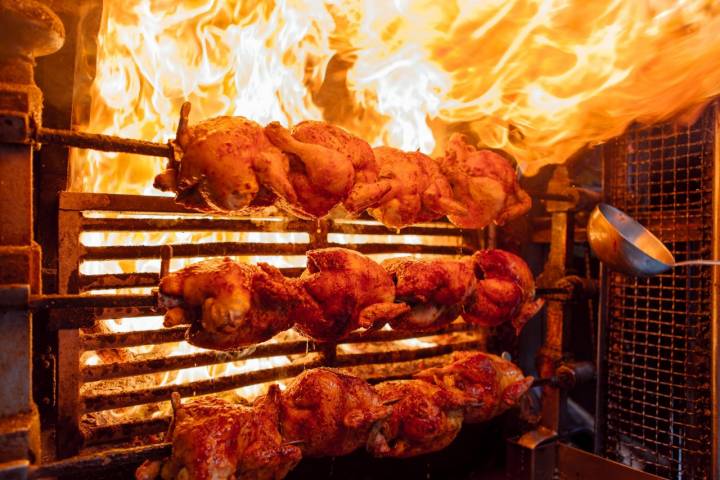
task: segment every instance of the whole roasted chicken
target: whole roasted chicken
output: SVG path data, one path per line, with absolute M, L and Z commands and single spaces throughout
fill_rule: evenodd
M 348 454 L 365 444 L 371 429 L 376 423 L 390 414 L 390 408 L 382 403 L 382 399 L 374 389 L 362 379 L 325 368 L 318 368 L 302 372 L 280 396 L 278 404 L 280 427 L 283 436 L 287 441 L 298 442 L 303 454 L 310 457 L 335 456 Z
M 437 330 L 452 322 L 461 314 L 465 304 L 475 291 L 476 281 L 472 260 L 468 257 L 461 259 L 419 259 L 402 257 L 385 260 L 382 265 L 394 280 L 397 301 L 405 303 L 410 307 L 409 311 L 392 319 L 390 323 L 393 329 L 419 332 Z
M 463 418 L 463 406 L 466 401 L 465 396 L 421 380 L 400 380 L 380 383 L 375 387 L 383 401 L 392 405 L 392 413 L 385 419 L 378 422 L 371 432 L 367 442 L 367 449 L 373 456 L 403 458 L 438 451 L 448 446 L 455 438 L 461 429 Z
M 279 206 L 297 216 L 308 218 L 318 218 L 324 216 L 334 207 L 347 199 L 356 181 L 355 163 L 362 169 L 360 179 L 365 179 L 369 174 L 371 179 L 375 168 L 372 152 L 366 142 L 337 127 L 321 122 L 308 121 L 298 124 L 291 132 L 275 121 L 265 126 L 265 133 L 272 143 L 290 157 L 289 181 L 297 195 L 295 200 L 285 197 Z
M 307 268 L 300 278 L 299 283 L 313 300 L 312 304 L 303 303 L 303 311 L 294 317 L 296 329 L 311 338 L 319 340 L 333 340 L 342 338 L 352 331 L 361 327 L 367 329 L 380 327 L 392 319 L 408 310 L 407 305 L 395 303 L 395 287 L 387 272 L 378 264 L 367 257 L 355 251 L 341 248 L 327 248 L 307 251 Z
M 250 265 L 233 261 L 228 258 L 216 258 L 195 263 L 162 278 L 159 287 L 159 305 L 166 309 L 164 326 L 191 324 L 186 340 L 197 346 L 216 349 L 232 349 L 262 342 L 291 327 L 293 319 L 307 302 L 307 294 L 294 283 L 285 278 L 278 269 L 266 264 Z
M 494 355 L 477 352 L 455 352 L 453 362 L 445 366 L 427 369 L 416 374 L 415 378 L 423 380 L 460 395 L 464 395 L 472 401 L 465 403 L 464 414 L 464 421 L 468 423 L 479 423 L 487 421 L 499 415 L 517 404 L 533 383 L 533 377 L 525 377 L 520 369 L 512 363 Z
M 532 273 L 523 259 L 509 252 L 498 249 L 489 249 L 475 252 L 472 257 L 478 277 L 477 285 L 474 293 L 465 305 L 463 319 L 470 323 L 491 327 L 510 321 L 518 334 L 529 319 L 533 317 L 544 305 L 544 300 L 535 298 L 535 285 Z
M 465 135 L 455 133 L 449 139 L 444 158 L 440 159 L 440 169 L 450 183 L 455 199 L 465 207 L 466 211 L 462 213 L 454 211 L 448 212 L 448 219 L 454 224 L 462 228 L 483 228 L 494 222 L 500 225 L 527 212 L 531 206 L 531 198 L 519 185 L 516 173 L 507 160 L 500 155 L 489 150 L 479 150 L 468 144 Z
M 170 168 L 157 175 L 154 186 L 160 190 L 176 192 L 176 202 L 190 208 L 203 211 L 243 215 L 271 205 L 277 195 L 291 204 L 298 199 L 289 178 L 289 159 L 268 140 L 261 126 L 247 118 L 223 116 L 206 120 L 188 128 L 180 129 L 177 143 L 183 151 L 182 159 L 177 168 Z
M 374 185 L 373 193 L 389 189 L 379 200 L 371 201 L 358 194 L 356 200 L 358 205 L 368 206 L 371 215 L 386 226 L 394 228 L 401 228 L 417 223 L 431 221 L 448 214 L 464 215 L 468 210 L 453 198 L 452 190 L 447 180 L 442 174 L 436 162 L 431 158 L 419 152 L 406 152 L 390 147 L 384 146 L 374 148 L 375 157 L 380 167 L 378 180 Z
M 198 400 L 182 405 L 176 393 L 173 397 L 174 418 L 167 440 L 172 442 L 172 455 L 166 462 L 147 462 L 136 471 L 137 480 L 151 480 L 159 476 L 164 480 L 215 480 L 226 479 L 249 480 L 274 480 L 283 478 L 301 460 L 301 451 L 297 446 L 285 444 L 278 430 L 278 414 L 275 401 L 264 401 L 254 407 L 245 407 L 215 398 Z

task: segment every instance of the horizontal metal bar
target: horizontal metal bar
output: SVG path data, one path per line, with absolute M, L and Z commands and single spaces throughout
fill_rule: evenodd
M 173 149 L 169 144 L 165 144 L 125 138 L 114 136 L 51 128 L 39 127 L 34 138 L 40 143 L 62 145 L 72 147 L 113 152 L 122 152 L 150 156 L 173 158 Z
M 81 211 L 109 211 L 151 213 L 174 213 L 200 215 L 197 211 L 190 210 L 176 203 L 174 198 L 165 196 L 139 195 L 75 192 L 60 192 L 59 205 L 60 210 Z
M 484 342 L 477 340 L 468 341 L 422 348 L 408 349 L 400 349 L 388 351 L 338 355 L 336 359 L 332 362 L 332 367 L 343 367 L 389 363 L 398 363 L 422 359 L 449 354 L 455 351 L 461 351 L 479 348 Z
M 320 361 L 314 360 L 301 363 L 265 369 L 178 385 L 167 385 L 122 392 L 102 393 L 85 397 L 83 403 L 84 411 L 89 412 L 119 408 L 128 406 L 159 402 L 169 400 L 172 393 L 177 392 L 183 397 L 196 396 L 227 391 L 246 386 L 269 382 L 296 376 L 306 369 L 319 367 L 323 365 Z
M 154 307 L 157 303 L 157 299 L 155 295 L 137 295 L 127 294 L 93 295 L 55 294 L 47 294 L 43 295 L 31 295 L 29 304 L 30 308 L 35 310 L 46 309 L 106 308 L 119 307 Z
M 316 228 L 317 223 L 309 221 L 279 217 L 277 221 L 268 219 L 252 219 L 240 218 L 236 219 L 216 218 L 188 218 L 172 219 L 150 218 L 105 218 L 87 217 L 82 220 L 83 231 L 216 231 L 253 232 L 307 232 Z
M 251 243 L 245 244 L 234 242 L 220 242 L 203 244 L 173 244 L 173 257 L 202 257 L 228 255 L 279 255 L 284 256 L 303 255 L 311 248 L 310 244 L 300 243 Z M 329 243 L 325 247 L 340 247 L 355 250 L 365 254 L 402 253 L 452 255 L 457 255 L 473 253 L 475 249 L 468 245 L 458 246 L 444 246 L 409 244 L 393 244 L 373 243 L 351 244 Z M 153 258 L 159 258 L 162 249 L 161 245 L 153 246 L 140 245 L 130 246 L 84 247 L 83 260 L 111 260 Z
M 77 456 L 31 468 L 28 475 L 29 479 L 56 478 L 82 478 L 90 473 L 127 466 L 138 465 L 146 460 L 157 460 L 169 456 L 171 449 L 171 443 L 164 443 L 153 445 L 120 449 L 105 450 L 97 454 Z
M 83 423 L 84 446 L 91 446 L 116 442 L 133 438 L 137 436 L 161 433 L 167 432 L 172 416 L 164 416 L 162 417 L 127 421 L 90 427 Z
M 165 328 L 158 330 L 150 330 L 127 332 L 121 332 L 94 334 L 85 334 L 81 335 L 81 348 L 84 350 L 93 350 L 105 348 L 120 348 L 176 342 L 184 340 L 187 326 L 176 326 L 178 327 Z

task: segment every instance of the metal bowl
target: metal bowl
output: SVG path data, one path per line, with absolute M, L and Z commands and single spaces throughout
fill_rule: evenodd
M 591 248 L 600 260 L 615 270 L 626 274 L 638 276 L 652 276 L 667 271 L 675 266 L 675 260 L 672 254 L 659 239 L 648 230 L 632 218 L 621 211 L 609 205 L 601 203 L 591 213 L 587 227 L 587 237 Z

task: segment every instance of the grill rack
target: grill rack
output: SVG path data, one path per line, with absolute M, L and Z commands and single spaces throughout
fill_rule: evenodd
M 469 254 L 484 245 L 479 232 L 460 230 L 443 221 L 404 229 L 400 236 L 377 223 L 367 220 L 324 220 L 315 222 L 279 217 L 260 219 L 213 217 L 188 211 L 166 197 L 63 192 L 60 197 L 59 228 L 62 233 L 59 249 L 59 295 L 42 297 L 37 306 L 51 307 L 48 327 L 58 330 L 57 424 L 57 452 L 60 457 L 75 455 L 83 448 L 122 443 L 136 436 L 154 434 L 166 430 L 170 416 L 93 425 L 92 413 L 130 406 L 168 401 L 171 393 L 177 391 L 183 396 L 205 395 L 292 377 L 309 368 L 320 366 L 344 368 L 389 364 L 397 368 L 378 374 L 375 370 L 365 376 L 372 382 L 407 376 L 411 366 L 424 359 L 436 359 L 455 351 L 485 348 L 485 332 L 460 321 L 441 331 L 425 334 L 390 331 L 379 331 L 364 335 L 353 335 L 339 343 L 310 342 L 303 339 L 262 344 L 246 351 L 230 352 L 205 351 L 167 357 L 123 359 L 113 363 L 81 366 L 82 352 L 182 341 L 186 327 L 177 327 L 130 332 L 89 332 L 81 330 L 100 320 L 156 315 L 154 294 L 113 294 L 87 295 L 93 291 L 157 286 L 161 273 L 135 272 L 119 274 L 84 274 L 80 268 L 83 261 L 141 259 L 168 260 L 168 248 L 162 245 L 114 246 L 86 246 L 79 240 L 84 232 L 151 232 L 226 231 L 249 233 L 306 233 L 309 241 L 295 244 L 243 242 L 184 243 L 172 245 L 172 257 L 200 257 L 220 255 L 302 255 L 309 249 L 333 246 L 352 248 L 366 254 L 416 254 L 449 255 Z M 122 391 L 104 388 L 88 393 L 87 384 L 107 386 L 120 379 L 242 360 L 280 356 L 305 355 L 304 359 L 288 364 L 176 385 L 153 385 Z M 327 241 L 329 235 L 384 235 L 388 243 L 341 243 Z M 456 239 L 453 245 L 411 244 L 404 243 L 404 235 L 421 235 Z M 337 346 L 371 342 L 385 348 L 359 353 L 342 353 Z M 404 348 L 388 342 L 431 337 L 435 345 L 416 348 Z M 284 275 L 298 275 L 303 268 L 280 268 Z

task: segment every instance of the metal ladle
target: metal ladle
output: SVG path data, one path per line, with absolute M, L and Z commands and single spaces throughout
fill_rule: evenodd
M 658 238 L 634 219 L 618 209 L 600 202 L 595 208 L 590 215 L 587 227 L 587 237 L 591 248 L 601 261 L 619 272 L 637 276 L 653 276 L 667 271 L 675 267 L 693 265 L 720 265 L 720 260 L 705 260 L 699 259 L 676 262 L 674 256 Z

